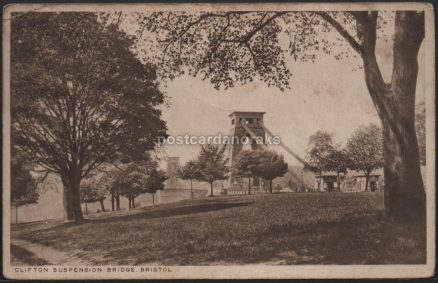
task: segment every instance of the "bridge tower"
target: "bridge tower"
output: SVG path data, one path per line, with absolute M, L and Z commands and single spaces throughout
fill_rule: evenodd
M 228 150 L 229 162 L 230 167 L 234 165 L 237 156 L 242 150 L 247 149 L 255 150 L 260 149 L 267 149 L 265 129 L 263 125 L 263 117 L 266 112 L 234 112 L 229 115 L 231 122 L 231 126 L 230 141 Z M 230 172 L 229 181 L 229 187 L 242 187 L 245 180 L 231 173 Z M 260 186 L 261 179 L 257 178 L 253 178 L 253 186 Z M 246 140 L 245 144 L 241 142 Z

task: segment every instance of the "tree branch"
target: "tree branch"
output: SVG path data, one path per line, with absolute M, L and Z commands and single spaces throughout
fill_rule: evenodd
M 357 51 L 361 56 L 363 53 L 363 48 L 356 40 L 342 25 L 326 12 L 314 12 L 318 15 L 331 25 L 343 38 L 347 40 L 347 41 L 355 51 Z

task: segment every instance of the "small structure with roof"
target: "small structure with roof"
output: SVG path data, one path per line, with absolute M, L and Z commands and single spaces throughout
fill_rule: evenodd
M 315 184 L 314 189 L 317 191 L 340 191 L 341 189 L 339 184 L 338 177 L 336 172 L 322 172 L 322 174 L 320 175 L 315 175 Z M 343 174 L 340 174 L 340 179 L 345 177 Z
M 314 186 L 314 190 L 319 191 L 329 192 L 333 191 L 354 192 L 358 192 L 371 191 L 369 192 L 383 191 L 383 173 L 381 169 L 375 171 L 369 176 L 368 183 L 368 188 L 366 182 L 366 177 L 363 173 L 355 171 L 350 171 L 346 174 L 341 173 L 338 180 L 338 176 L 336 172 L 323 172 L 321 175 L 317 174 L 314 177 L 315 181 Z

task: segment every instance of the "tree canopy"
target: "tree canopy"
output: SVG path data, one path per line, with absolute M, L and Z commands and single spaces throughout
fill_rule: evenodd
M 258 164 L 259 160 L 258 159 L 258 152 L 253 150 L 243 150 L 238 154 L 231 170 L 238 176 L 247 177 L 248 179 L 248 194 L 251 194 L 251 177 L 255 177 L 260 175 L 261 168 Z
M 211 196 L 213 196 L 213 185 L 214 181 L 221 180 L 225 180 L 227 177 L 228 169 L 227 165 L 228 161 L 224 154 L 226 148 L 224 146 L 220 146 L 211 144 L 207 144 L 202 146 L 196 162 L 200 171 L 199 173 L 198 179 L 206 182 L 210 184 L 211 190 Z
M 11 165 L 11 204 L 17 208 L 20 206 L 36 203 L 39 197 L 37 182 L 31 174 L 31 166 L 29 165 L 27 157 L 22 154 L 18 148 L 13 146 L 11 152 L 12 152 Z
M 317 171 L 320 173 L 325 170 L 328 170 L 330 163 L 329 157 L 333 149 L 333 144 L 332 137 L 329 133 L 322 131 L 317 131 L 316 133 L 309 137 L 307 153 L 306 152 L 307 161 L 309 165 L 313 171 Z
M 165 172 L 159 169 L 158 162 L 152 159 L 133 162 L 127 165 L 125 169 L 118 172 L 111 185 L 113 190 L 116 191 L 121 195 L 127 197 L 130 203 L 130 208 L 134 206 L 134 199 L 141 194 L 148 193 L 154 194 L 159 190 L 164 190 L 164 183 L 167 178 Z
M 63 181 L 68 199 L 67 215 L 68 219 L 82 219 L 80 208 L 79 191 L 80 181 L 103 163 L 143 159 L 146 151 L 154 148 L 158 136 L 165 136 L 166 128 L 165 123 L 161 118 L 161 112 L 157 107 L 164 102 L 164 95 L 159 91 L 154 68 L 151 64 L 143 64 L 132 52 L 133 39 L 113 25 L 104 25 L 95 13 L 25 13 L 13 18 L 11 26 L 11 104 L 13 141 L 32 157 L 32 161 L 50 172 L 58 174 Z
M 192 181 L 196 179 L 199 179 L 201 170 L 200 170 L 199 166 L 196 161 L 192 160 L 190 161 L 189 161 L 182 167 L 177 170 L 177 174 L 181 179 L 186 180 L 190 180 L 190 187 L 192 194 L 193 192 Z
M 329 153 L 327 157 L 328 160 L 327 165 L 327 170 L 334 171 L 339 174 L 340 173 L 347 173 L 347 169 L 349 168 L 351 162 L 348 153 L 345 149 L 333 148 Z
M 257 159 L 258 155 L 258 151 L 252 150 L 242 150 L 236 157 L 232 170 L 238 175 L 245 177 L 249 177 L 254 176 L 259 174 L 258 161 Z
M 367 178 L 366 189 L 368 184 L 368 179 L 373 170 L 383 167 L 383 139 L 381 130 L 376 124 L 371 124 L 367 126 L 360 126 L 353 134 L 347 143 L 347 149 L 349 157 L 351 161 L 350 168 L 354 170 L 362 171 Z
M 269 181 L 269 187 L 272 194 L 272 180 L 277 177 L 281 177 L 288 172 L 288 164 L 284 161 L 284 157 L 273 151 L 257 151 L 256 157 L 257 161 L 257 175 Z

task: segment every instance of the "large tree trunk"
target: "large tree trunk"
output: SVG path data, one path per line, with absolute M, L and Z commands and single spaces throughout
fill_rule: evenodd
M 211 198 L 213 195 L 213 182 L 211 182 L 210 185 L 211 186 L 210 189 L 211 189 L 210 194 Z
M 71 188 L 73 200 L 74 219 L 76 223 L 81 222 L 84 220 L 82 212 L 82 210 L 80 198 L 80 179 L 78 176 L 79 172 L 78 174 L 74 174 L 71 179 Z
M 393 215 L 405 218 L 419 218 L 424 219 L 426 209 L 425 205 L 426 201 L 424 187 L 421 175 L 419 160 L 418 147 L 415 150 L 412 146 L 405 148 L 394 136 L 388 126 L 384 126 L 384 154 L 385 158 L 384 163 L 385 189 L 384 187 L 385 203 L 385 207 L 387 212 Z M 413 136 L 415 137 L 415 131 Z
M 73 197 L 71 189 L 70 182 L 68 176 L 61 176 L 61 180 L 63 185 L 63 200 L 64 216 L 64 220 L 73 221 L 75 218 L 75 216 L 73 208 Z
M 395 27 L 393 53 L 393 70 L 391 84 L 386 84 L 383 79 L 375 55 L 376 34 L 377 12 L 358 12 L 354 14 L 357 21 L 357 34 L 362 47 L 361 54 L 363 58 L 366 84 L 383 125 L 384 147 L 385 208 L 390 215 L 401 218 L 425 219 L 425 191 L 421 175 L 418 146 L 415 129 L 415 100 L 418 69 L 417 55 L 424 37 L 424 12 L 418 13 L 414 11 L 397 11 L 395 18 Z

